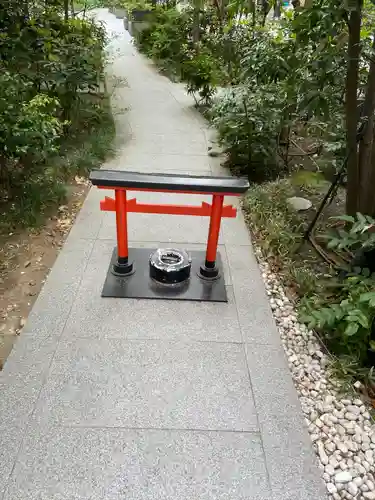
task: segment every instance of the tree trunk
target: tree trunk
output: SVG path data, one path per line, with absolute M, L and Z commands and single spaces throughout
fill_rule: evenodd
M 69 0 L 64 0 L 64 17 L 66 21 L 69 19 Z
M 274 9 L 273 18 L 275 19 L 279 19 L 281 16 L 281 0 L 276 0 L 274 4 Z
M 265 25 L 267 16 L 271 8 L 271 4 L 267 1 L 269 0 L 262 0 L 261 6 L 262 16 L 261 26 L 264 27 Z
M 201 28 L 200 23 L 201 17 L 201 13 L 204 7 L 204 1 L 202 0 L 193 0 L 193 41 L 195 45 L 200 41 L 200 30 Z
M 366 202 L 366 207 L 364 211 L 365 215 L 370 215 L 375 218 L 375 198 L 374 194 L 375 178 L 375 139 L 374 134 L 375 136 L 375 131 L 373 128 L 373 139 L 372 150 L 371 163 L 370 165 L 371 169 L 369 172 L 367 191 Z
M 375 60 L 371 59 L 368 77 L 366 93 L 363 109 L 361 114 L 364 121 L 364 132 L 359 144 L 358 165 L 360 183 L 360 187 L 358 199 L 358 208 L 361 213 L 370 215 L 374 215 L 373 206 L 374 208 L 374 192 L 375 164 L 373 160 L 375 152 L 374 133 L 375 88 Z M 372 46 L 373 52 L 375 49 L 375 37 Z
M 28 18 L 29 16 L 29 6 L 28 1 L 25 1 L 23 4 L 23 14 L 25 18 Z
M 225 14 L 225 5 L 223 1 L 221 2 L 218 0 L 214 0 L 213 3 L 216 10 L 217 15 L 221 29 L 222 29 L 223 25 L 223 22 Z
M 255 4 L 256 0 L 249 0 L 249 12 L 251 13 L 252 17 L 252 26 L 254 29 L 256 22 L 256 6 Z
M 357 151 L 357 136 L 358 120 L 359 116 L 358 111 L 358 101 L 357 97 L 360 48 L 360 36 L 362 0 L 357 0 L 357 8 L 351 11 L 348 22 L 349 33 L 348 50 L 348 57 L 346 83 L 346 122 L 347 164 L 347 175 L 348 179 L 347 186 L 346 209 L 347 213 L 353 215 L 358 209 L 359 187 L 359 175 Z
M 196 44 L 199 42 L 200 36 L 200 10 L 201 4 L 200 0 L 194 0 L 193 5 L 193 24 L 192 33 L 193 43 Z

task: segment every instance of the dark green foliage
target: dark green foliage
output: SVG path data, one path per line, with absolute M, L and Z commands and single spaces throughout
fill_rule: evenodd
M 189 47 L 190 33 L 192 25 L 192 20 L 191 13 L 187 11 L 182 13 L 179 12 L 175 9 L 165 9 L 159 8 L 154 10 L 150 27 L 140 33 L 136 42 L 141 51 L 154 60 L 159 66 L 170 74 L 180 76 L 181 72 L 181 65 L 185 57 L 185 53 Z
M 40 16 L 29 19 L 19 31 L 6 34 L 2 39 L 3 44 L 1 48 L 4 68 L 13 73 L 17 74 L 30 85 L 33 93 L 43 92 L 58 99 L 67 117 L 80 91 L 97 90 L 101 70 L 102 49 L 104 42 L 104 30 L 91 21 L 76 19 L 70 19 L 65 21 L 55 12 L 46 12 Z
M 321 332 L 332 350 L 340 356 L 344 355 L 353 357 L 361 364 L 369 367 L 373 366 L 375 358 L 375 331 L 374 327 L 375 309 L 375 300 L 374 281 L 371 277 L 359 276 L 348 276 L 341 285 L 339 293 L 332 302 L 327 305 L 319 298 L 312 299 L 306 301 L 302 310 L 301 319 L 308 324 L 309 328 L 313 328 Z
M 330 348 L 339 356 L 348 356 L 354 359 L 359 367 L 366 367 L 371 368 L 375 363 L 375 274 L 367 267 L 355 267 L 339 282 L 331 293 L 325 297 L 314 295 L 305 299 L 303 303 L 301 318 L 309 327 L 321 332 Z M 344 216 L 336 217 L 336 219 L 349 225 L 348 229 L 339 228 L 332 235 L 327 235 L 328 247 L 340 250 L 351 250 L 357 252 L 372 250 L 375 246 L 375 239 L 373 231 L 375 224 L 375 220 L 370 217 L 358 213 L 356 217 Z
M 227 91 L 224 96 L 215 103 L 211 111 L 213 125 L 218 129 L 220 139 L 231 159 L 231 163 L 237 167 L 252 180 L 264 180 L 278 175 L 280 168 L 277 163 L 276 154 L 277 140 L 281 130 L 281 120 L 287 97 L 282 95 L 277 84 L 269 84 L 257 89 L 246 86 L 239 86 Z
M 200 12 L 199 36 L 193 37 L 194 16 L 191 8 L 180 12 L 174 9 L 156 9 L 153 23 L 149 29 L 142 33 L 138 41 L 140 48 L 170 74 L 186 82 L 188 91 L 206 104 L 210 104 L 218 87 L 232 87 L 224 95 L 223 103 L 216 101 L 211 113 L 214 123 L 220 130 L 221 139 L 227 150 L 229 163 L 247 173 L 251 179 L 260 180 L 276 176 L 284 166 L 277 153 L 290 141 L 291 133 L 303 123 L 304 133 L 315 135 L 325 156 L 324 162 L 319 162 L 320 167 L 334 173 L 345 153 L 344 146 L 345 140 L 343 106 L 346 40 L 341 34 L 345 24 L 342 10 L 334 10 L 329 0 L 319 0 L 318 7 L 303 10 L 301 15 L 287 18 L 272 26 L 254 24 L 249 20 L 238 23 L 230 9 L 222 14 L 208 8 Z
M 206 104 L 210 103 L 212 98 L 216 91 L 216 87 L 220 81 L 222 76 L 217 61 L 213 56 L 211 52 L 198 45 L 197 47 L 187 52 L 184 60 L 181 64 L 181 79 L 187 83 L 187 90 L 191 95 L 199 94 L 201 100 Z
M 186 82 L 189 93 L 200 95 L 200 100 L 206 103 L 210 102 L 217 85 L 223 78 L 223 70 L 220 63 L 208 46 L 208 39 L 217 25 L 210 23 L 212 19 L 212 11 L 200 11 L 199 42 L 193 42 L 193 11 L 189 8 L 180 12 L 173 8 L 164 9 L 159 7 L 155 9 L 152 18 L 151 26 L 139 35 L 137 42 L 139 49 L 150 57 L 164 70 L 170 75 Z
M 252 44 L 253 35 L 253 31 L 249 28 L 248 24 L 238 24 L 230 23 L 222 29 L 212 30 L 206 37 L 206 45 L 221 68 L 222 77 L 220 83 L 234 85 L 240 84 L 243 80 L 243 58 L 248 51 Z
M 286 179 L 262 184 L 255 184 L 251 186 L 248 194 L 243 201 L 243 207 L 246 213 L 252 230 L 256 234 L 262 249 L 267 258 L 274 256 L 280 257 L 285 264 L 292 255 L 294 249 L 301 243 L 301 237 L 303 230 L 302 223 L 297 213 L 293 210 L 287 202 L 288 198 L 294 196 L 294 191 L 292 186 Z
M 300 320 L 317 331 L 325 344 L 336 357 L 336 368 L 341 367 L 340 371 L 336 370 L 339 375 L 361 380 L 375 389 L 373 374 L 375 363 L 375 276 L 365 265 L 360 268 L 354 267 L 349 271 L 340 275 L 326 263 L 322 261 L 310 245 L 303 243 L 303 235 L 306 228 L 306 220 L 291 208 L 287 201 L 290 196 L 303 195 L 310 199 L 319 201 L 328 186 L 326 181 L 304 182 L 304 187 L 298 186 L 287 179 L 253 185 L 244 200 L 243 205 L 249 225 L 257 242 L 269 262 L 274 262 L 279 270 L 284 282 L 295 290 L 299 298 Z M 354 252 L 374 249 L 373 232 L 374 220 L 358 213 L 357 217 L 334 217 L 338 222 L 344 226 L 327 237 L 328 245 L 341 251 L 348 249 Z M 343 369 L 349 364 L 351 368 L 348 372 Z
M 7 225 L 6 218 L 27 224 L 36 220 L 40 211 L 50 204 L 51 200 L 59 201 L 64 191 L 64 180 L 75 173 L 73 167 L 56 169 L 57 159 L 63 153 L 68 141 L 72 145 L 72 138 L 78 128 L 88 132 L 96 129 L 96 121 L 103 118 L 97 109 L 105 99 L 99 98 L 105 33 L 102 27 L 87 19 L 66 18 L 64 8 L 65 2 L 55 1 L 47 4 L 36 2 L 14 2 L 10 0 L 0 16 L 0 186 L 0 209 Z M 83 139 L 80 134 L 76 140 Z
M 367 250 L 375 248 L 375 221 L 372 217 L 357 213 L 356 217 L 346 215 L 344 216 L 336 217 L 337 220 L 350 224 L 350 229 L 341 228 L 337 229 L 334 234 L 330 235 L 328 246 L 330 248 L 345 249 L 354 251 L 363 250 Z

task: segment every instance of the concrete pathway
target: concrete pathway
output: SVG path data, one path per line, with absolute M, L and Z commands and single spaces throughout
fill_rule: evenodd
M 115 241 L 114 214 L 99 212 L 99 200 L 105 193 L 92 189 L 35 305 L 22 334 L 1 375 L 0 426 L 0 497 L 4 500 L 295 500 L 318 500 L 326 498 L 304 422 L 243 219 L 224 221 L 219 248 L 224 260 L 229 304 L 105 299 L 100 294 Z M 119 37 L 112 43 L 113 64 L 109 68 L 108 81 L 112 86 L 119 155 L 104 167 L 134 170 L 223 174 L 218 161 L 207 156 L 207 124 L 194 110 L 182 87 L 157 74 L 150 62 L 139 56 L 122 31 L 122 23 L 102 9 L 97 13 Z M 131 214 L 129 222 L 130 242 L 152 248 L 165 244 L 203 250 L 209 226 L 206 218 Z M 183 199 L 186 195 L 143 194 L 138 199 L 166 200 Z M 203 197 L 193 196 L 195 202 Z

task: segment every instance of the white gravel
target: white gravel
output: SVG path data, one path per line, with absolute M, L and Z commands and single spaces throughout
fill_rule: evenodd
M 298 392 L 307 427 L 315 448 L 323 478 L 326 483 L 329 500 L 353 499 L 358 500 L 375 500 L 375 424 L 362 400 L 356 395 L 343 397 L 339 393 L 340 383 L 329 376 L 327 369 L 330 361 L 313 333 L 297 321 L 297 316 L 292 303 L 287 297 L 278 277 L 271 270 L 269 265 L 262 258 L 261 253 L 257 251 L 260 267 L 272 310 L 277 324 L 295 386 Z

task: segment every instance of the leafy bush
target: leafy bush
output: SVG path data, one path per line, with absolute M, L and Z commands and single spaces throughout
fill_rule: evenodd
M 150 27 L 141 32 L 136 42 L 141 51 L 154 60 L 165 69 L 168 69 L 174 73 L 180 74 L 180 65 L 183 59 L 184 49 L 188 46 L 192 22 L 190 11 L 179 12 L 175 9 L 163 9 L 159 8 L 154 10 L 152 21 Z
M 219 29 L 213 25 L 208 33 L 206 33 L 204 39 L 205 45 L 212 55 L 218 62 L 221 67 L 222 77 L 223 84 L 228 84 L 235 85 L 241 83 L 243 70 L 242 60 L 252 44 L 253 32 L 252 28 L 246 20 L 239 24 L 234 22 L 230 22 L 221 29 Z
M 15 188 L 23 180 L 25 168 L 30 174 L 30 168 L 34 162 L 43 162 L 50 154 L 55 153 L 58 147 L 58 140 L 62 134 L 64 124 L 57 117 L 59 106 L 58 100 L 41 93 L 32 96 L 31 85 L 11 73 L 5 71 L 0 74 L 0 148 L 2 159 L 0 166 L 1 188 L 6 193 Z
M 322 333 L 330 348 L 339 356 L 349 356 L 360 366 L 371 367 L 375 365 L 375 275 L 367 266 L 368 262 L 357 260 L 362 266 L 353 268 L 354 273 L 346 274 L 344 278 L 336 284 L 335 288 L 331 289 L 329 295 L 327 290 L 324 297 L 314 295 L 304 300 L 302 310 L 301 319 L 308 324 L 309 328 L 313 328 Z M 373 232 L 375 225 L 375 220 L 370 217 L 358 213 L 356 217 L 344 216 L 334 218 L 350 225 L 348 230 L 341 228 L 327 236 L 329 248 L 342 249 L 360 251 L 373 249 L 375 245 L 375 236 Z
M 280 92 L 280 87 L 276 84 L 270 84 L 259 87 L 250 88 L 244 85 L 229 90 L 213 105 L 211 114 L 213 125 L 218 129 L 220 141 L 224 145 L 233 165 L 237 166 L 253 180 L 264 180 L 273 176 L 278 172 L 279 168 L 276 163 L 276 151 L 282 124 L 281 120 L 287 97 Z
M 0 48 L 0 184 L 1 226 L 6 227 L 14 217 L 18 223 L 34 223 L 38 215 L 52 200 L 58 202 L 64 194 L 64 183 L 68 175 L 74 175 L 74 168 L 79 168 L 78 163 L 74 166 L 55 168 L 57 155 L 75 135 L 76 140 L 82 140 L 84 131 L 93 131 L 97 118 L 92 112 L 89 118 L 87 112 L 95 107 L 87 98 L 95 95 L 100 108 L 105 101 L 97 98 L 102 71 L 105 30 L 90 20 L 74 18 L 65 19 L 58 4 L 53 4 L 33 6 L 26 15 L 23 9 L 7 10 L 5 14 L 0 16 L 1 41 Z M 108 150 L 110 142 L 107 137 L 106 146 Z
M 37 94 L 28 102 L 23 102 L 18 110 L 8 107 L 8 112 L 12 110 L 12 118 L 8 120 L 9 116 L 2 116 L 4 126 L 0 132 L 0 138 L 5 154 L 13 158 L 18 158 L 22 161 L 30 160 L 35 161 L 40 161 L 44 160 L 52 153 L 57 151 L 57 141 L 62 134 L 64 124 L 56 117 L 56 113 L 59 107 L 58 99 L 54 99 L 44 94 Z M 11 130 L 8 128 L 11 121 L 13 126 Z
M 342 228 L 337 229 L 335 233 L 330 235 L 328 246 L 329 248 L 346 249 L 350 249 L 355 251 L 360 250 L 371 249 L 375 247 L 375 221 L 372 217 L 357 213 L 356 217 L 346 215 L 344 216 L 335 217 L 336 220 L 343 221 L 350 224 L 349 230 Z
M 79 92 L 98 89 L 99 76 L 102 70 L 102 51 L 105 41 L 105 33 L 102 27 L 89 20 L 72 18 L 66 21 L 57 13 L 47 11 L 37 17 L 28 19 L 19 29 L 5 34 L 3 40 L 5 46 L 3 64 L 8 71 L 19 75 L 32 86 L 34 94 L 44 92 L 53 97 L 57 97 L 67 117 Z
M 198 45 L 196 48 L 187 52 L 185 61 L 182 62 L 181 67 L 181 79 L 187 83 L 187 90 L 189 94 L 193 94 L 198 93 L 205 104 L 210 103 L 216 89 L 216 87 L 220 81 L 221 73 L 220 68 L 217 61 L 208 50 Z
M 150 27 L 140 33 L 137 42 L 139 49 L 150 57 L 171 76 L 175 76 L 187 83 L 187 91 L 193 95 L 197 93 L 205 103 L 209 103 L 215 91 L 216 85 L 223 80 L 223 73 L 219 59 L 211 52 L 207 39 L 212 35 L 212 27 L 210 23 L 210 11 L 200 13 L 199 35 L 200 43 L 193 43 L 193 11 L 190 7 L 180 12 L 174 8 L 163 8 L 159 7 L 154 9 Z
M 373 366 L 375 359 L 375 331 L 374 327 L 375 309 L 374 279 L 363 276 L 349 276 L 343 281 L 339 296 L 327 306 L 319 299 L 305 301 L 301 318 L 308 326 L 322 332 L 329 346 L 337 355 L 348 355 L 356 359 L 363 365 Z
M 301 242 L 302 226 L 300 218 L 287 202 L 288 197 L 294 196 L 294 190 L 290 183 L 286 180 L 281 180 L 259 185 L 255 184 L 251 186 L 249 191 L 243 201 L 243 205 L 250 223 L 250 227 L 257 237 L 267 258 L 277 255 L 284 261 L 290 256 L 293 250 Z
M 284 24 L 283 24 L 268 30 L 260 30 L 252 32 L 251 42 L 243 48 L 243 56 L 240 61 L 242 69 L 242 80 L 255 81 L 258 85 L 274 83 L 284 80 L 290 76 L 296 65 L 295 44 Z

